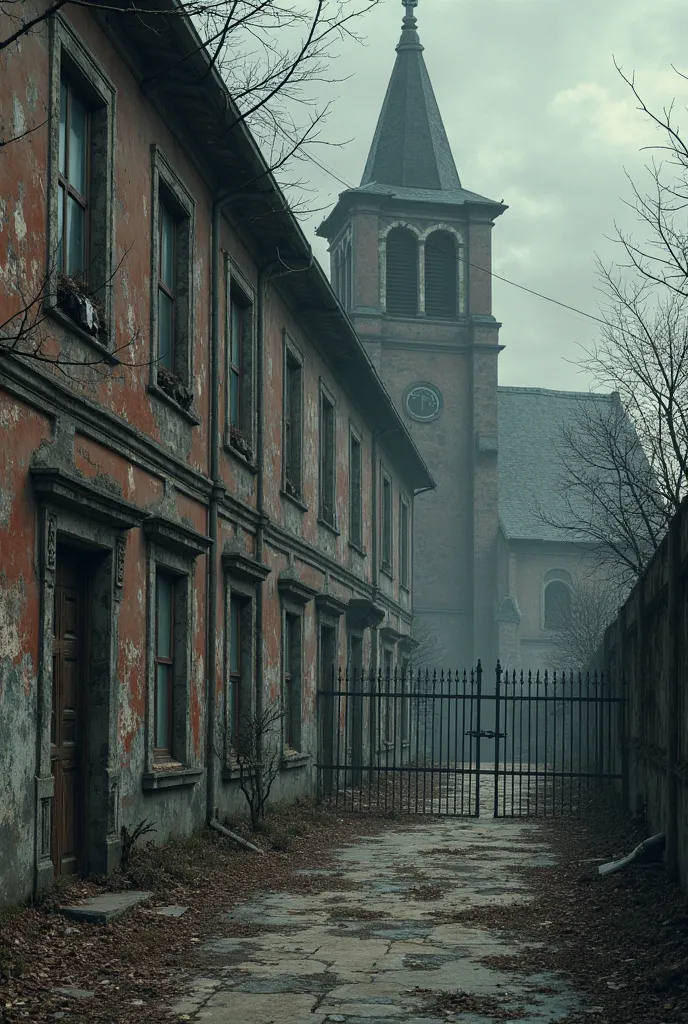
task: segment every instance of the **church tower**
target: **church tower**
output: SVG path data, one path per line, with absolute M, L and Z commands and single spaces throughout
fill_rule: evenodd
M 437 483 L 437 489 L 417 498 L 414 527 L 414 612 L 437 636 L 443 664 L 462 668 L 481 658 L 487 667 L 496 659 L 495 601 L 497 594 L 498 485 L 497 473 L 497 398 L 498 324 L 491 312 L 491 233 L 494 221 L 507 207 L 462 187 L 424 60 L 415 15 L 418 0 L 407 0 L 396 60 L 360 186 L 345 191 L 318 231 L 330 244 L 332 282 Z

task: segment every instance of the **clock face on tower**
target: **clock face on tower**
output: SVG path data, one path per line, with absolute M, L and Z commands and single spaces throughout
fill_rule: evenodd
M 442 413 L 443 403 L 441 392 L 433 385 L 424 381 L 410 385 L 406 390 L 404 396 L 404 409 L 411 418 L 419 422 L 429 422 L 437 418 Z

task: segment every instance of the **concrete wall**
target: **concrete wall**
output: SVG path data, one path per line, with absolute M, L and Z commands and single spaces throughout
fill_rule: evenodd
M 665 832 L 667 837 L 666 860 L 670 875 L 679 880 L 684 890 L 688 885 L 688 695 L 686 688 L 688 661 L 688 506 L 685 500 L 670 527 L 669 533 L 607 632 L 604 645 L 595 661 L 594 667 L 605 672 L 625 699 L 624 713 L 620 723 L 619 737 L 624 767 L 621 795 L 626 811 L 645 815 L 650 834 Z
M 302 738 L 298 757 L 285 757 L 274 797 L 287 799 L 316 790 L 319 622 L 333 615 L 338 627 L 335 661 L 346 663 L 351 598 L 377 603 L 390 639 L 410 632 L 412 596 L 393 573 L 378 590 L 373 558 L 380 527 L 373 514 L 373 485 L 383 462 L 393 481 L 396 552 L 398 548 L 398 495 L 413 499 L 404 464 L 379 442 L 373 459 L 373 433 L 379 429 L 377 404 L 363 406 L 357 396 L 355 364 L 347 378 L 328 353 L 328 340 L 305 324 L 287 279 L 266 286 L 263 362 L 255 367 L 249 390 L 255 418 L 247 429 L 254 451 L 242 455 L 230 442 L 221 414 L 218 546 L 210 554 L 210 393 L 211 225 L 214 185 L 173 111 L 148 103 L 131 68 L 90 13 L 71 7 L 68 14 L 42 25 L 0 55 L 0 127 L 35 131 L 4 148 L 0 160 L 0 323 L 17 308 L 21 295 L 40 291 L 47 267 L 49 152 L 56 125 L 50 117 L 50 47 L 62 32 L 107 79 L 117 100 L 113 126 L 112 230 L 111 347 L 119 349 L 119 364 L 57 312 L 51 311 L 28 342 L 54 357 L 69 356 L 69 373 L 43 361 L 0 353 L 0 894 L 0 904 L 23 899 L 52 878 L 49 814 L 54 793 L 50 762 L 53 595 L 56 545 L 78 545 L 95 598 L 87 681 L 92 697 L 85 725 L 91 740 L 84 778 L 90 810 L 81 856 L 83 870 L 108 870 L 119 861 L 119 829 L 147 818 L 156 822 L 158 841 L 192 830 L 213 813 L 234 814 L 244 806 L 227 746 L 227 598 L 240 585 L 252 608 L 251 699 L 280 699 L 282 683 L 283 574 L 309 588 L 303 609 Z M 151 365 L 151 239 L 153 235 L 153 145 L 194 202 L 191 275 L 193 299 L 189 378 L 193 406 L 187 411 L 156 388 Z M 185 696 L 179 727 L 185 735 L 183 761 L 166 769 L 152 763 L 152 597 L 157 560 L 174 568 L 188 584 Z M 284 494 L 282 461 L 284 341 L 286 332 L 303 353 L 303 489 L 298 502 Z M 324 382 L 336 402 L 337 530 L 319 523 L 319 393 Z M 222 221 L 222 256 L 257 308 L 258 264 L 265 261 L 249 230 L 235 226 L 230 210 Z M 363 553 L 349 545 L 349 424 L 361 436 L 363 468 Z M 258 378 L 264 381 L 265 464 L 255 462 Z M 378 664 L 379 630 L 362 626 L 365 666 Z M 208 593 L 210 558 L 216 559 L 218 592 Z M 217 607 L 217 631 L 208 638 L 209 607 Z M 264 509 L 258 509 L 258 473 L 263 470 Z M 217 667 L 214 680 L 207 675 L 213 643 Z M 220 409 L 224 410 L 227 381 L 222 369 Z M 254 568 L 261 529 L 261 571 Z M 206 788 L 208 767 L 213 767 L 215 783 Z M 27 2 L 25 16 L 45 5 Z M 221 287 L 220 318 L 225 321 L 224 291 Z M 0 39 L 10 31 L 0 15 Z M 256 357 L 256 323 L 250 349 Z M 226 365 L 223 332 L 220 365 Z

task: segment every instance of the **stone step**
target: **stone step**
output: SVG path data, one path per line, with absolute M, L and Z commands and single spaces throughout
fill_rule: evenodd
M 133 907 L 151 898 L 153 892 L 147 891 L 127 891 L 125 892 L 109 892 L 90 898 L 80 904 L 68 905 L 59 907 L 59 912 L 71 919 L 98 924 L 105 924 L 119 917 Z

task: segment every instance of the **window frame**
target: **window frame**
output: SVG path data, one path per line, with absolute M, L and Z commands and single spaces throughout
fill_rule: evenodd
M 58 245 L 61 249 L 61 261 L 59 257 L 57 266 L 58 274 L 73 277 L 86 276 L 90 262 L 90 248 L 91 212 L 89 199 L 92 167 L 92 145 L 91 112 L 87 104 L 77 95 L 78 91 L 68 73 L 61 67 L 60 78 L 59 120 L 61 125 L 62 101 L 62 89 L 64 85 L 67 96 L 67 108 L 65 116 L 65 173 L 62 172 L 58 158 L 57 172 L 58 184 Z M 86 114 L 84 148 L 85 148 L 84 193 L 80 193 L 70 180 L 70 168 L 69 163 L 70 143 L 71 111 L 74 97 L 83 105 Z M 68 272 L 66 262 L 68 258 L 68 214 L 70 197 L 76 201 L 81 208 L 84 216 L 83 231 L 83 247 L 84 267 L 78 276 Z M 60 237 L 59 226 L 59 205 L 62 205 L 62 231 Z M 60 189 L 63 193 L 60 199 Z
M 153 651 L 154 655 L 154 675 L 153 758 L 155 762 L 163 761 L 168 762 L 174 760 L 174 728 L 175 706 L 174 681 L 175 671 L 175 592 L 178 578 L 166 571 L 164 567 L 156 566 L 155 579 L 155 635 Z M 160 601 L 160 578 L 166 579 L 170 586 L 170 639 L 169 644 L 170 654 L 163 657 L 158 652 Z M 167 742 L 164 747 L 157 746 L 159 717 L 158 706 L 158 667 L 161 663 L 168 666 L 167 693 L 168 715 Z
M 149 540 L 148 561 L 148 612 L 147 635 L 148 665 L 147 732 L 145 773 L 157 773 L 166 766 L 173 772 L 190 766 L 192 747 L 189 728 L 189 711 L 191 703 L 192 675 L 192 648 L 195 631 L 195 619 L 193 613 L 193 589 L 194 561 Z M 160 573 L 173 583 L 172 656 L 173 669 L 171 673 L 171 740 L 168 752 L 156 747 L 156 726 L 157 606 L 157 580 Z
M 319 521 L 337 533 L 337 424 L 336 401 L 332 393 L 321 379 L 319 397 L 319 493 L 318 497 L 319 511 Z M 331 444 L 327 444 L 325 417 L 328 408 L 331 412 L 332 423 L 331 430 Z M 326 482 L 331 490 L 331 494 L 325 495 Z M 330 502 L 325 501 L 326 497 L 330 497 Z M 329 454 L 329 466 L 327 461 Z
M 304 412 L 304 356 L 289 334 L 285 331 L 283 349 L 283 459 L 282 484 L 283 492 L 289 497 L 299 501 L 303 501 L 303 434 Z M 298 406 L 295 416 L 291 408 L 291 400 L 296 391 Z M 296 382 L 292 380 L 292 374 L 297 376 Z
M 303 736 L 303 717 L 302 704 L 303 682 L 303 614 L 290 604 L 285 603 L 283 611 L 282 640 L 282 701 L 284 713 L 283 726 L 283 748 L 286 755 L 301 752 Z
M 113 315 L 114 233 L 113 199 L 115 194 L 114 154 L 115 150 L 116 88 L 62 14 L 58 12 L 50 21 L 50 95 L 48 115 L 49 133 L 47 191 L 48 195 L 48 213 L 46 237 L 46 295 L 44 305 L 46 311 L 79 338 L 92 346 L 111 363 L 120 362 L 112 351 L 115 336 Z M 64 78 L 87 111 L 89 124 L 87 147 L 88 216 L 85 231 L 85 257 L 84 288 L 80 301 L 89 300 L 98 307 L 98 331 L 93 333 L 74 319 L 69 310 L 65 310 L 60 280 L 65 276 L 58 266 L 60 168 L 59 151 L 61 83 Z
M 573 596 L 573 589 L 572 584 L 565 579 L 559 576 L 554 576 L 543 581 L 542 594 L 542 630 L 549 633 L 568 628 L 570 623 L 571 608 L 571 604 Z M 559 624 L 548 624 L 547 611 L 547 590 L 554 585 L 563 587 L 566 591 L 568 595 L 569 607 L 569 622 L 563 622 Z
M 363 503 L 363 444 L 361 435 L 350 423 L 349 440 L 349 543 L 359 552 L 364 553 Z M 354 462 L 353 455 L 354 447 L 358 448 L 358 491 L 357 496 L 354 487 Z M 354 528 L 356 524 L 358 528 L 358 533 Z
M 190 399 L 188 406 L 180 404 L 168 390 L 161 387 L 159 371 L 162 367 L 159 352 L 159 316 L 160 252 L 162 209 L 166 210 L 174 224 L 174 264 L 175 284 L 172 351 L 172 369 L 163 368 L 193 396 L 193 317 L 194 295 L 193 252 L 195 232 L 195 200 L 160 148 L 154 144 L 151 148 L 151 168 L 152 186 L 151 209 L 150 383 L 149 389 L 197 423 Z
M 379 526 L 380 532 L 380 569 L 393 579 L 394 565 L 393 561 L 394 549 L 394 492 L 392 476 L 381 462 L 380 467 L 380 522 Z M 389 496 L 389 504 L 386 510 L 385 497 L 387 492 Z M 387 532 L 386 526 L 390 527 Z
M 399 223 L 390 224 L 384 235 L 384 244 L 382 248 L 383 277 L 384 285 L 384 308 L 385 314 L 395 318 L 408 319 L 416 319 L 421 311 L 421 280 L 422 276 L 421 259 L 421 240 L 417 232 L 407 224 Z M 399 308 L 391 309 L 389 301 L 390 293 L 390 251 L 389 246 L 390 236 L 394 237 L 395 233 L 401 234 L 403 231 L 415 243 L 415 266 L 414 270 L 415 280 L 415 295 L 413 290 L 407 288 L 406 291 L 410 294 L 414 294 L 415 301 L 406 309 Z
M 253 468 L 255 457 L 255 386 L 256 358 L 255 341 L 256 319 L 255 313 L 256 299 L 255 291 L 229 254 L 225 254 L 225 276 L 224 293 L 225 309 L 224 332 L 224 366 L 225 378 L 224 413 L 224 448 Z M 240 342 L 238 363 L 234 362 L 232 347 L 233 335 L 233 312 L 235 308 L 240 310 Z M 233 405 L 231 395 L 231 385 L 233 373 L 238 378 L 238 413 L 237 422 L 233 423 Z
M 411 546 L 410 539 L 411 509 L 410 502 L 401 492 L 399 498 L 399 585 L 408 592 L 411 588 Z
M 224 618 L 225 627 L 224 650 L 224 683 L 223 776 L 227 781 L 238 778 L 237 747 L 241 737 L 242 717 L 247 714 L 253 714 L 257 702 L 255 670 L 256 601 L 260 599 L 260 591 L 255 582 L 234 574 L 230 567 L 224 566 L 225 601 Z M 232 601 L 237 603 L 239 615 L 239 673 L 231 673 L 232 641 Z M 232 701 L 232 681 L 238 684 L 238 700 Z

